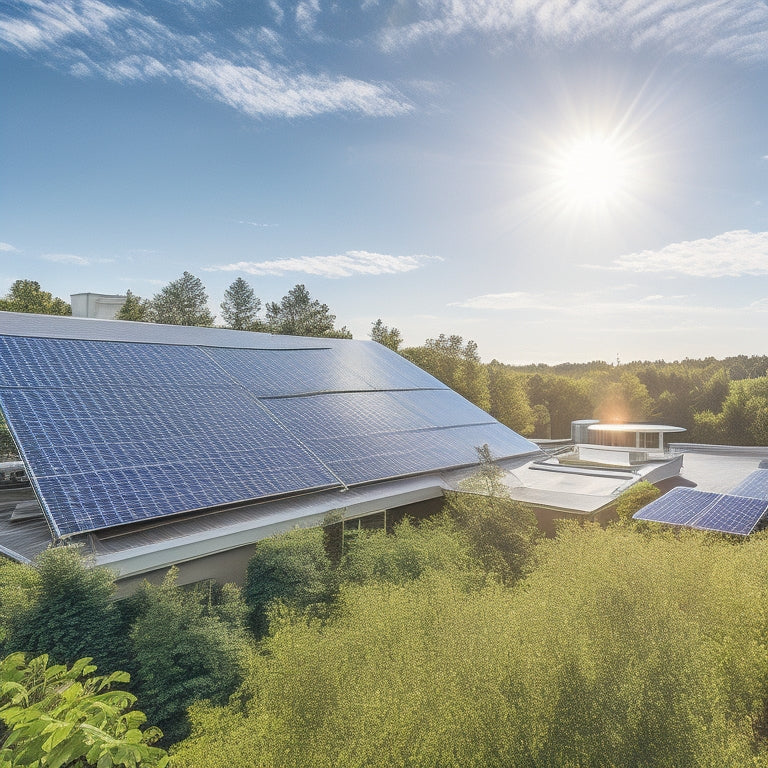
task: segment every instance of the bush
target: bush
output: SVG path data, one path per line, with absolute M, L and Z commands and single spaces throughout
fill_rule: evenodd
M 254 554 L 248 563 L 244 596 L 248 611 L 248 624 L 256 638 L 262 637 L 268 631 L 270 609 L 279 602 L 293 609 L 301 611 L 311 610 L 328 602 L 333 594 L 333 578 L 330 560 L 325 550 L 322 528 L 298 529 L 263 540 L 258 543 Z
M 84 656 L 94 657 L 101 667 L 111 670 L 119 668 L 128 654 L 118 612 L 112 600 L 115 588 L 112 571 L 92 566 L 81 554 L 77 547 L 56 547 L 44 551 L 36 559 L 34 566 L 8 565 L 0 569 L 0 594 L 12 595 L 11 604 L 0 609 L 6 624 L 5 648 L 11 651 L 21 651 L 34 655 L 47 654 L 58 663 L 71 663 Z
M 343 586 L 336 610 L 326 622 L 292 621 L 288 615 L 275 623 L 238 696 L 224 709 L 203 704 L 192 707 L 193 733 L 174 755 L 179 768 L 305 768 L 388 768 L 393 765 L 426 768 L 499 768 L 540 766 L 638 768 L 741 768 L 762 765 L 768 755 L 753 731 L 761 727 L 768 690 L 768 665 L 763 644 L 768 633 L 768 540 L 755 539 L 739 547 L 698 536 L 643 537 L 620 527 L 566 526 L 557 540 L 542 544 L 536 570 L 511 590 L 493 582 L 468 593 L 448 572 L 431 572 L 401 585 L 383 581 Z
M 219 704 L 225 702 L 241 680 L 241 659 L 244 647 L 242 628 L 227 621 L 227 617 L 236 617 L 243 612 L 238 606 L 239 592 L 231 594 L 222 606 L 206 605 L 194 591 L 186 591 L 176 585 L 176 569 L 172 568 L 159 588 L 145 583 L 140 602 L 144 608 L 134 621 L 130 636 L 131 647 L 136 666 L 135 687 L 151 719 L 162 728 L 169 743 L 184 737 L 188 732 L 186 710 L 194 702 L 206 699 Z

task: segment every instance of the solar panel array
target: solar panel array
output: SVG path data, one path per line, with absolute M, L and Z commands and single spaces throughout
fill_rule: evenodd
M 719 494 L 700 491 L 688 488 L 677 487 L 649 504 L 633 515 L 634 519 L 658 522 L 673 525 L 739 535 L 748 535 L 754 531 L 768 510 L 768 500 L 753 498 L 730 494 Z
M 494 456 L 503 458 L 537 451 L 536 446 L 510 430 L 402 357 L 372 342 L 281 337 L 122 323 L 73 324 L 77 338 L 65 338 L 68 319 L 34 320 L 35 335 L 4 335 L 6 313 L 0 313 L 0 404 L 53 530 L 63 536 L 199 509 L 356 484 L 476 463 L 476 446 L 488 444 Z M 18 318 L 7 321 L 17 332 Z M 84 338 L 89 328 L 98 338 Z

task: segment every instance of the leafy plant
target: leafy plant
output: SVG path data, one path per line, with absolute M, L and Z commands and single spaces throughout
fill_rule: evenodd
M 63 665 L 48 665 L 48 655 L 43 654 L 27 662 L 24 653 L 15 653 L 0 661 L 0 768 L 58 768 L 76 766 L 164 768 L 170 760 L 163 749 L 151 745 L 163 735 L 157 727 L 141 729 L 147 718 L 141 711 L 131 709 L 137 698 L 126 691 L 112 689 L 113 684 L 129 682 L 129 674 L 117 671 L 107 676 L 92 676 L 96 668 L 88 657 L 77 660 L 70 669 Z

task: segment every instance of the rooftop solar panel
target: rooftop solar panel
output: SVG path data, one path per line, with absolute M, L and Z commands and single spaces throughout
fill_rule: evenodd
M 384 479 L 476 463 L 476 447 L 487 443 L 498 458 L 536 452 L 536 446 L 505 427 L 402 357 L 372 342 L 329 339 L 311 339 L 134 323 L 46 318 L 0 313 L 0 403 L 53 531 L 64 536 L 188 511 Z
M 693 489 L 678 487 L 641 509 L 633 516 L 635 519 L 659 522 L 668 524 L 737 535 L 748 535 L 756 529 L 768 510 L 768 501 L 745 497 L 704 492 Z
M 703 512 L 719 498 L 719 494 L 703 492 L 688 488 L 676 487 L 644 507 L 633 515 L 634 519 L 667 523 L 673 525 L 689 526 Z
M 700 529 L 739 535 L 748 535 L 752 533 L 765 514 L 768 507 L 768 501 L 729 495 L 723 495 L 709 508 L 698 517 L 695 522 L 695 527 Z
M 768 469 L 758 469 L 753 472 L 734 488 L 730 492 L 731 495 L 762 499 L 768 500 Z

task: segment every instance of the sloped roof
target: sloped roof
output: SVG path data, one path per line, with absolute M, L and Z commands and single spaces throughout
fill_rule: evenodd
M 357 485 L 475 464 L 477 447 L 486 444 L 498 459 L 538 452 L 537 446 L 507 428 L 404 358 L 374 342 L 293 337 L 214 329 L 0 312 L 0 403 L 54 536 L 61 537 L 187 512 Z

